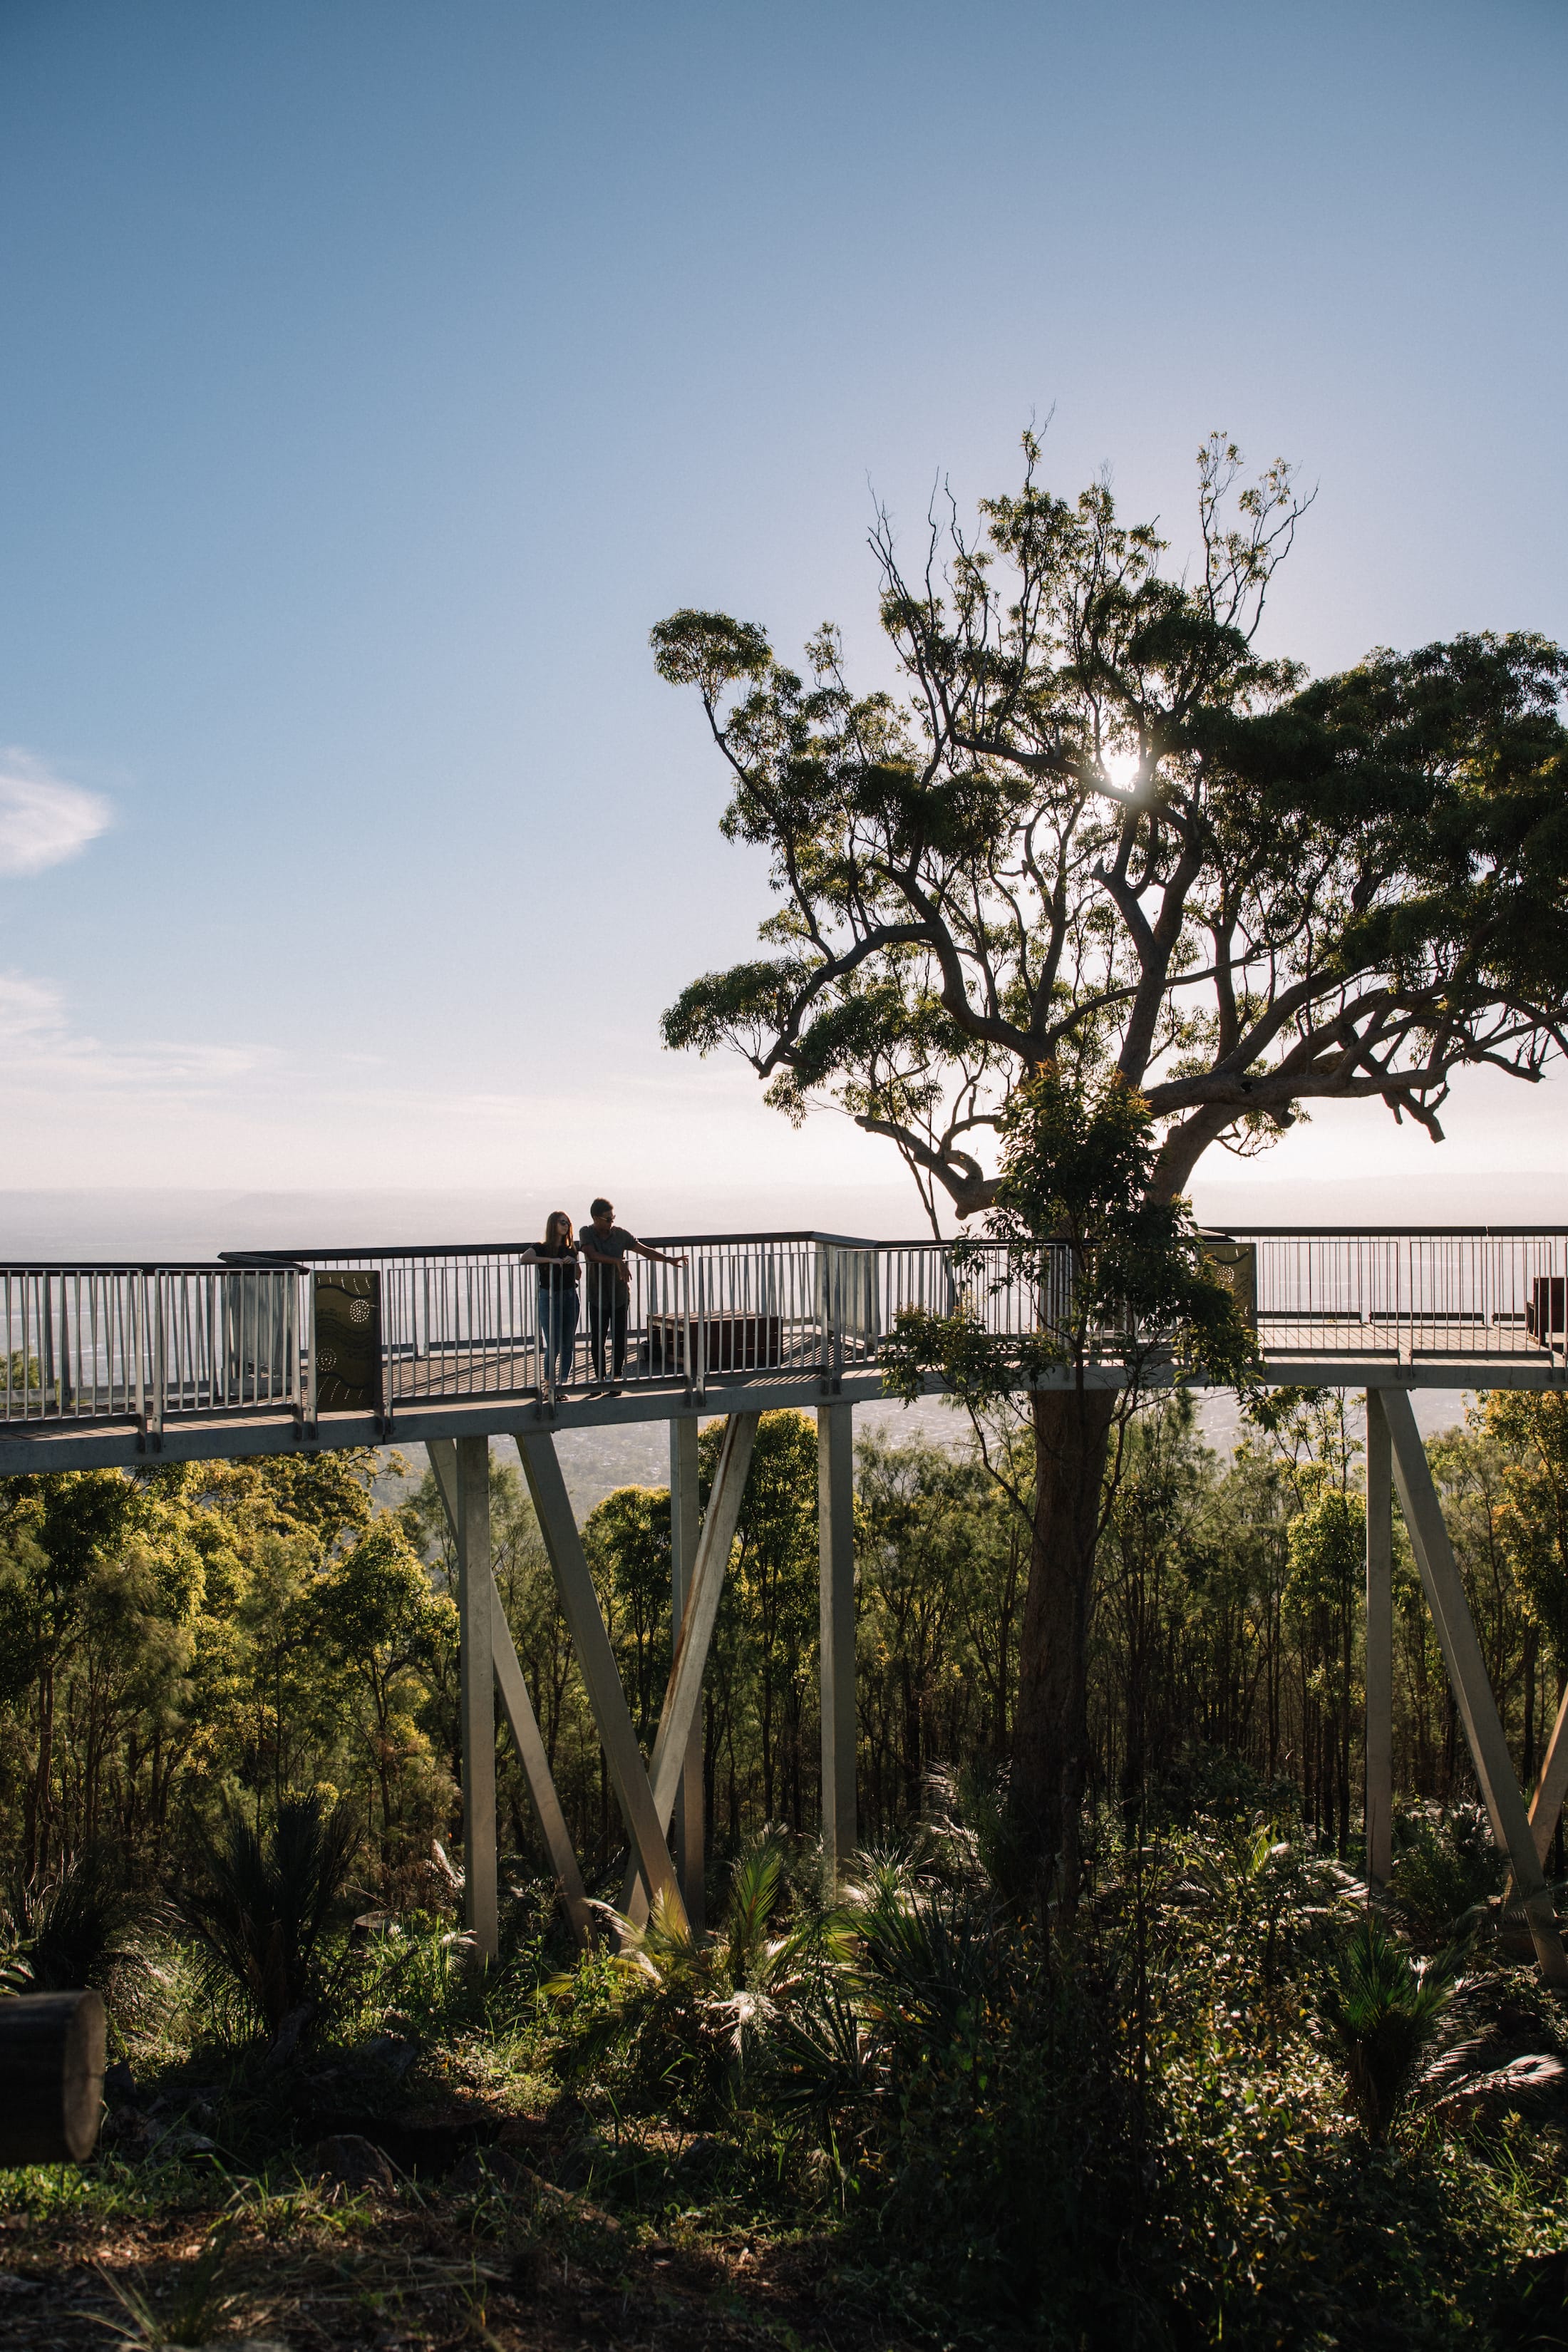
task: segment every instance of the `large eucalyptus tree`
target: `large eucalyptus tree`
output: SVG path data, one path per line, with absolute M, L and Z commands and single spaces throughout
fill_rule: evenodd
M 1173 577 L 1154 527 L 1123 525 L 1103 483 L 1069 502 L 1043 488 L 1032 436 L 1019 492 L 983 502 L 979 530 L 933 522 L 917 576 L 904 572 L 885 518 L 871 537 L 900 691 L 852 692 L 831 627 L 811 641 L 804 675 L 778 662 L 763 630 L 719 614 L 681 610 L 652 632 L 660 674 L 698 688 L 732 784 L 723 830 L 769 850 L 776 905 L 762 928 L 763 957 L 693 981 L 664 1018 L 670 1046 L 742 1051 L 787 1117 L 832 1102 L 901 1152 L 932 1218 L 987 1211 L 997 1196 L 997 1138 L 1023 1081 L 1047 1069 L 1092 1087 L 1112 1073 L 1144 1098 L 1157 1126 L 1150 1198 L 1173 1200 L 1210 1146 L 1260 1150 L 1315 1100 L 1376 1099 L 1434 1136 L 1456 1071 L 1484 1063 L 1533 1081 L 1563 1045 L 1568 1011 L 1568 740 L 1561 713 L 1568 655 L 1538 635 L 1468 635 L 1317 680 L 1258 645 L 1266 593 L 1305 508 L 1282 461 L 1242 489 L 1237 448 L 1216 435 L 1199 453 L 1199 559 Z M 1060 1822 L 1048 1780 L 1061 1760 L 1048 1725 L 1028 1717 L 1055 1704 L 1047 1653 L 1065 1638 L 1064 1596 L 1091 1572 L 1060 1476 L 1039 1476 L 1016 1733 L 1039 1807 Z M 1058 1426 L 1070 1404 L 1041 1393 L 1034 1417 L 1041 1471 L 1068 1456 L 1097 1480 L 1094 1432 Z

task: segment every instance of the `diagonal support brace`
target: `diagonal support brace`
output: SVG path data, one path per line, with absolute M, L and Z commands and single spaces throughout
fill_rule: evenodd
M 1381 1391 L 1382 1408 L 1391 1439 L 1394 1481 L 1496 1843 L 1510 1857 L 1514 1884 L 1545 1980 L 1568 1985 L 1568 1965 L 1531 1822 L 1510 1755 L 1464 1589 L 1407 1393 L 1400 1390 Z
M 591 1940 L 591 1913 L 581 1873 L 551 1771 L 548 1756 L 491 1570 L 489 1588 L 490 1627 L 495 1685 L 518 1752 L 530 1798 L 575 1939 L 585 1948 Z M 432 1438 L 426 1444 L 432 1468 L 456 1539 L 458 1528 L 456 1441 Z
M 662 1834 L 668 1827 L 700 1700 L 702 1681 L 754 1447 L 760 1414 L 733 1412 L 728 1417 L 716 1475 L 702 1524 L 694 1567 L 648 1771 L 652 1801 Z M 638 1926 L 647 1915 L 647 1880 L 633 1866 L 625 1891 L 624 1908 Z
M 1543 1869 L 1568 1793 L 1568 1691 L 1565 1691 L 1549 1739 L 1538 1783 L 1530 1809 L 1530 1821 L 1539 1860 Z
M 661 1820 L 658 1814 L 552 1435 L 547 1430 L 528 1427 L 513 1432 L 541 1529 L 552 1560 L 565 1617 L 605 1754 L 606 1765 L 636 1860 L 647 1882 L 683 1924 L 686 1917 Z

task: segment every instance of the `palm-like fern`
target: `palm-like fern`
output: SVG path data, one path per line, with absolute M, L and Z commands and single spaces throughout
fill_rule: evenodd
M 265 1839 L 240 1813 L 230 1813 L 216 1838 L 198 1833 L 194 1843 L 195 1874 L 181 1895 L 178 1913 L 213 1979 L 235 1990 L 269 2038 L 276 2040 L 292 2021 L 295 2031 L 321 2004 L 326 1990 L 326 1943 L 346 1887 L 359 1836 L 354 1816 L 344 1801 L 329 1810 L 318 1795 L 288 1799 L 279 1805 L 274 1824 Z
M 677 1907 L 659 1898 L 641 1929 L 618 1912 L 607 1913 L 619 1944 L 614 1965 L 621 1979 L 620 1999 L 578 2037 L 574 2058 L 581 2072 L 615 2064 L 634 2104 L 658 2105 L 674 2098 L 692 2121 L 711 2122 L 732 2111 L 747 2073 L 775 2021 L 797 1955 L 795 1937 L 773 1934 L 773 1920 L 785 1885 L 787 1856 L 784 1840 L 767 1830 L 750 1841 L 735 1863 L 722 1918 L 714 1933 L 699 1942 Z M 573 1980 L 558 1978 L 551 1989 L 567 1992 Z
M 13 1882 L 0 1938 L 9 1948 L 5 1970 L 14 1983 L 25 1982 L 40 1991 L 92 1988 L 105 1992 L 147 1968 L 140 1938 L 152 1916 L 152 1906 L 127 1887 L 121 1866 L 106 1846 L 90 1845 L 66 1858 L 41 1883 Z
M 1384 2145 L 1421 2077 L 1425 2060 L 1442 2032 L 1457 1988 L 1456 1967 L 1448 1955 L 1430 1963 L 1415 1963 L 1374 1916 L 1369 1915 L 1345 1945 L 1319 1994 L 1318 2013 L 1343 2067 L 1349 2105 L 1374 2145 Z

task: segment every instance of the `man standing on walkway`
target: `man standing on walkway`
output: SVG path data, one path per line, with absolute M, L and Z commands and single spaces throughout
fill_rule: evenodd
M 596 1380 L 605 1381 L 605 1333 L 612 1339 L 613 1381 L 619 1382 L 625 1365 L 630 1282 L 627 1256 L 631 1251 L 653 1263 L 673 1267 L 685 1267 L 687 1259 L 667 1255 L 637 1241 L 630 1233 L 616 1224 L 614 1204 L 601 1197 L 592 1202 L 589 1225 L 579 1235 L 587 1266 L 586 1286 L 590 1339 Z

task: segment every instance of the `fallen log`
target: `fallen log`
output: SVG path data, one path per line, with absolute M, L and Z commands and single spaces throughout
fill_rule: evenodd
M 0 2167 L 84 2160 L 95 2147 L 101 2117 L 105 2050 L 105 2013 L 100 1995 L 89 1990 L 0 1998 Z

